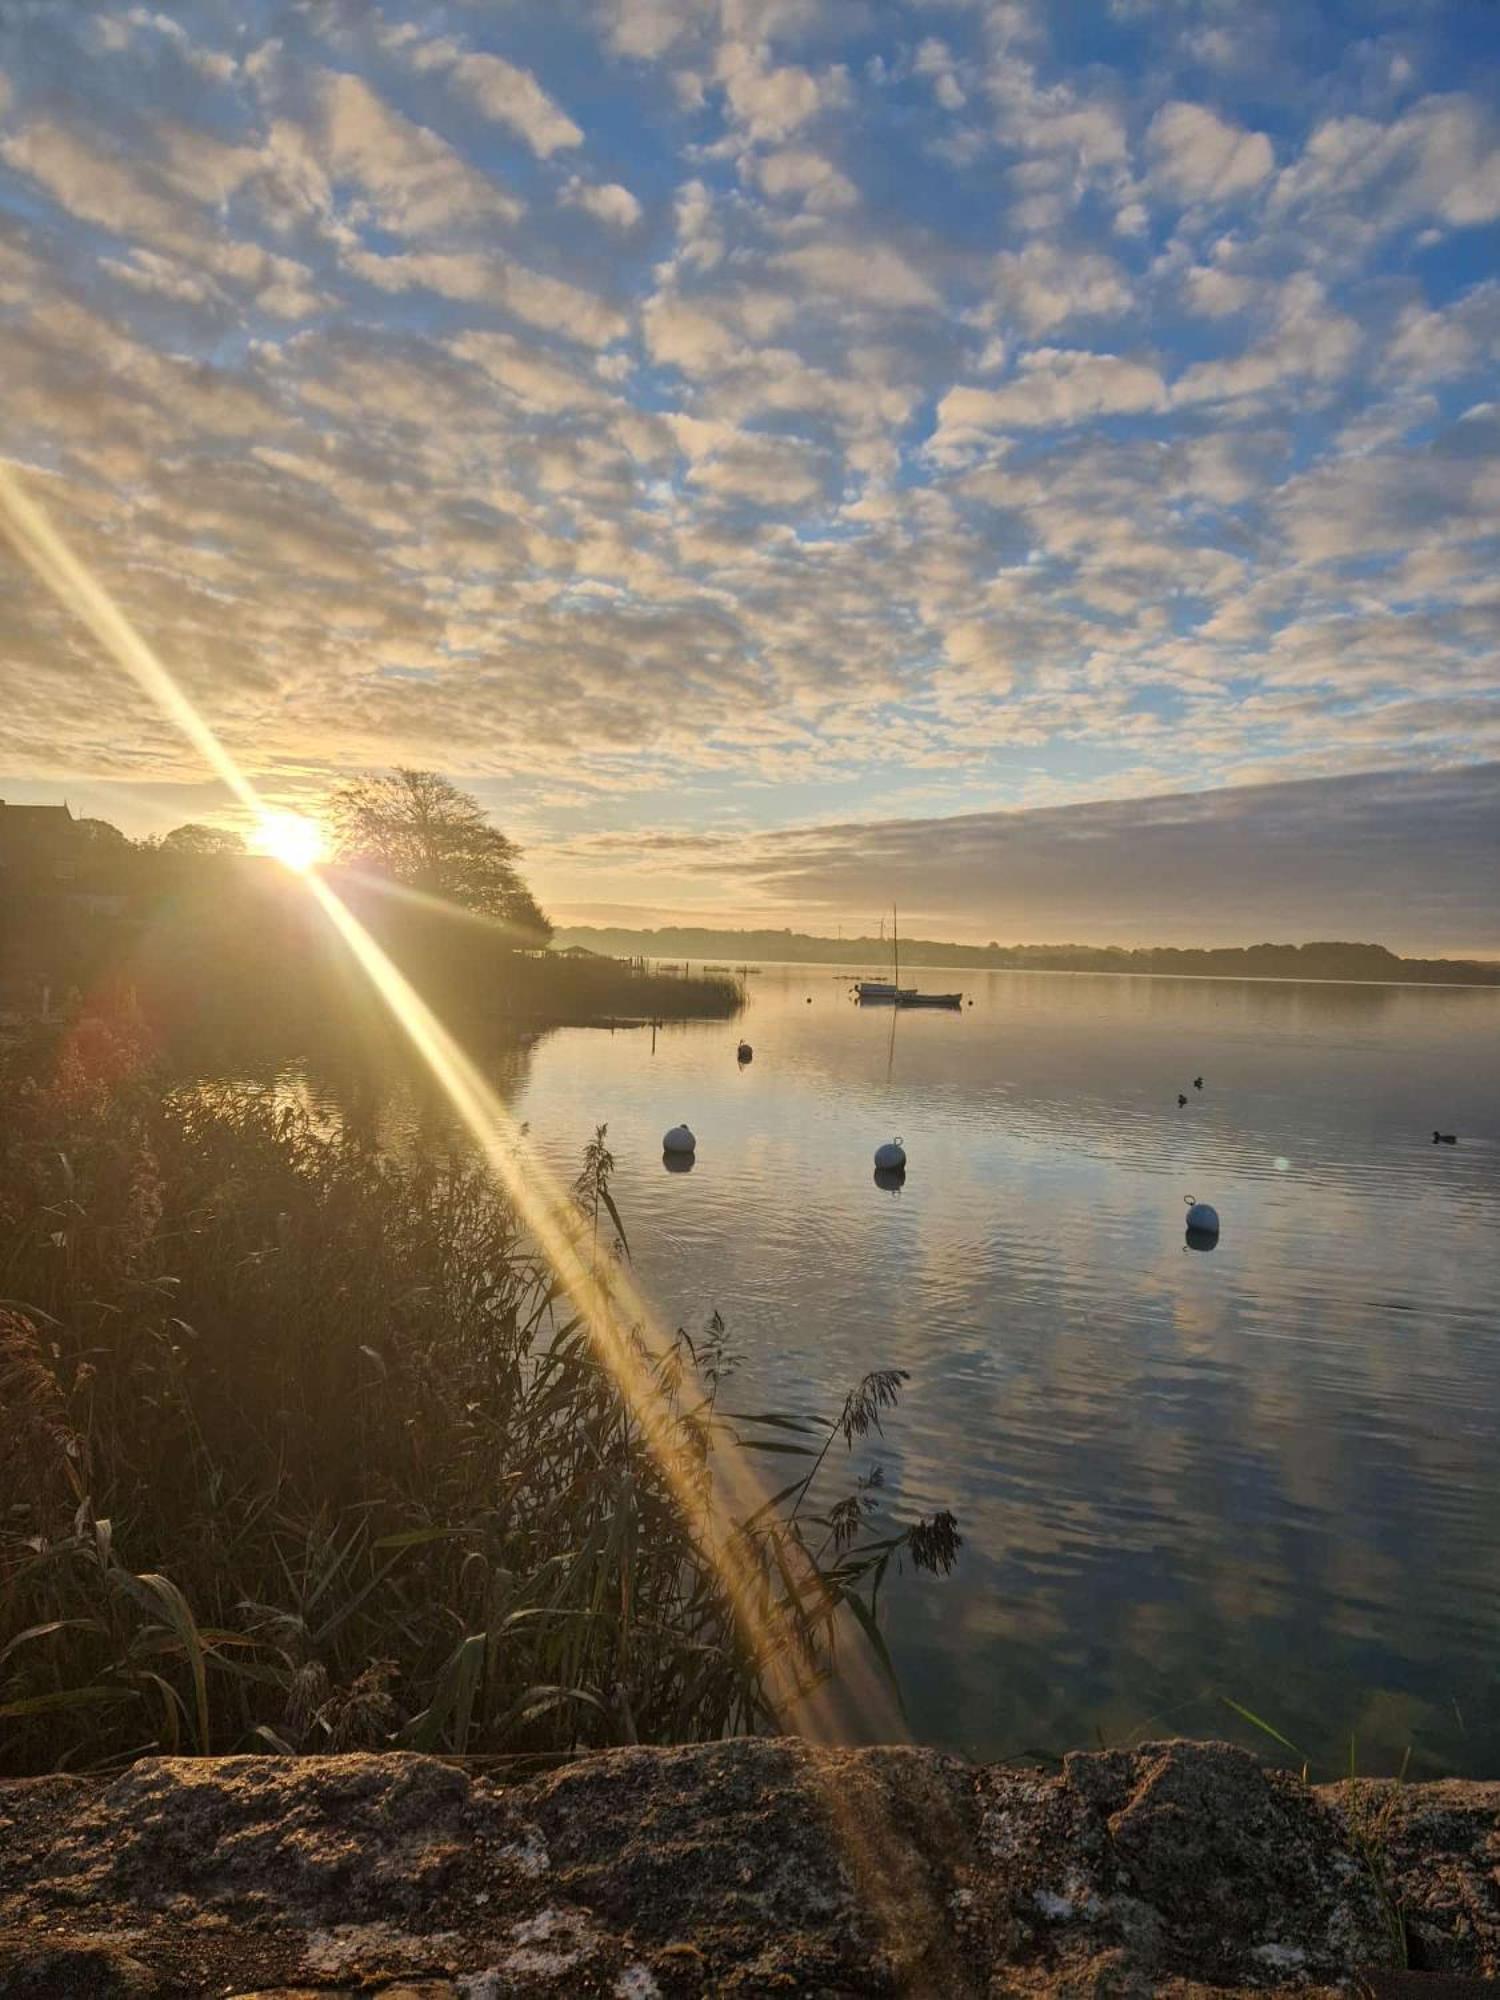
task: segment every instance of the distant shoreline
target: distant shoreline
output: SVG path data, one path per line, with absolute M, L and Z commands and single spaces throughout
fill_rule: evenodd
M 1083 945 L 966 945 L 913 937 L 901 952 L 902 969 L 942 971 L 1014 971 L 1283 983 L 1500 988 L 1500 960 L 1403 958 L 1377 943 L 1325 940 L 1299 944 L 1266 942 L 1242 947 L 1095 947 Z M 570 927 L 557 932 L 557 942 L 609 956 L 630 956 L 675 966 L 797 965 L 854 977 L 890 977 L 890 945 L 878 938 L 834 939 L 790 932 L 725 932 L 686 929 L 628 930 L 600 927 Z
M 1399 989 L 1417 986 L 1442 990 L 1487 993 L 1500 992 L 1500 967 L 1494 980 L 1446 980 L 1422 977 L 1387 978 L 1323 977 L 1306 974 L 1209 973 L 1185 971 L 1108 968 L 1023 966 L 1008 965 L 961 967 L 913 961 L 909 968 L 903 959 L 903 973 L 969 971 L 1014 974 L 1019 976 L 1126 978 L 1149 980 L 1182 980 L 1200 983 L 1347 986 Z M 747 963 L 752 967 L 781 967 L 805 970 L 838 978 L 847 968 L 817 961 L 753 959 L 739 961 L 734 970 Z M 853 976 L 878 976 L 872 971 L 862 974 Z M 698 976 L 690 964 L 690 977 Z

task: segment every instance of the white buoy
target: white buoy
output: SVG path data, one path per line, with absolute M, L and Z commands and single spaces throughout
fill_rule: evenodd
M 1186 1225 L 1190 1232 L 1205 1235 L 1218 1236 L 1220 1229 L 1219 1213 L 1210 1204 L 1197 1201 L 1193 1196 L 1185 1197 L 1188 1209 Z
M 696 1143 L 694 1135 L 688 1126 L 684 1123 L 669 1129 L 665 1134 L 663 1140 L 663 1149 L 666 1153 L 691 1155 L 695 1153 Z
M 881 1145 L 876 1150 L 874 1156 L 875 1168 L 883 1170 L 905 1170 L 907 1158 L 901 1138 L 897 1138 Z

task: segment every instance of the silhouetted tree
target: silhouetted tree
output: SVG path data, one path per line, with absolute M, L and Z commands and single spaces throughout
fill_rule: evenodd
M 552 928 L 517 870 L 520 848 L 489 821 L 478 801 L 438 773 L 399 767 L 389 774 L 358 777 L 340 786 L 330 797 L 328 810 L 338 858 L 456 906 L 487 916 L 506 926 L 516 944 L 541 945 L 550 939 Z
M 98 853 L 120 854 L 129 850 L 131 844 L 126 835 L 110 822 L 97 818 L 81 817 L 75 821 L 76 836 L 79 841 Z
M 232 832 L 190 822 L 173 829 L 161 838 L 159 846 L 163 853 L 185 857 L 214 858 L 243 854 L 246 848 L 240 836 Z

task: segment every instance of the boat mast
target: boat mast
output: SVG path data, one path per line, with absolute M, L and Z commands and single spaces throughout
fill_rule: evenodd
M 893 982 L 896 989 L 899 994 L 899 944 L 896 907 L 893 903 L 892 931 L 893 953 Z

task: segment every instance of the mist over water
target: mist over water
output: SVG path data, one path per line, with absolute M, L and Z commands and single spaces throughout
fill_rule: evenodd
M 638 1275 L 665 1319 L 695 1329 L 717 1308 L 742 1359 L 727 1406 L 828 1408 L 869 1368 L 904 1367 L 912 1376 L 886 1437 L 844 1471 L 881 1461 L 891 1517 L 953 1506 L 966 1542 L 953 1578 L 889 1586 L 886 1626 L 916 1737 L 978 1757 L 1047 1753 L 1139 1733 L 1223 1733 L 1272 1749 L 1223 1705 L 1225 1695 L 1257 1711 L 1321 1764 L 1346 1767 L 1351 1730 L 1362 1769 L 1429 1768 L 1486 1773 L 1500 1762 L 1500 996 L 1492 991 L 991 973 L 915 975 L 929 989 L 964 981 L 976 1004 L 955 1015 L 854 1007 L 844 973 L 774 965 L 752 979 L 740 1021 L 617 1031 L 559 1030 L 499 1067 L 502 1086 L 559 1173 L 570 1177 L 595 1124 L 606 1120 Z M 1210 1253 L 1184 1247 L 1185 1196 L 1213 1202 L 1224 1226 Z M 899 1193 L 874 1184 L 874 1146 L 899 1133 L 911 1163 Z M 699 1138 L 691 1173 L 663 1171 L 661 1133 L 685 1119 Z

